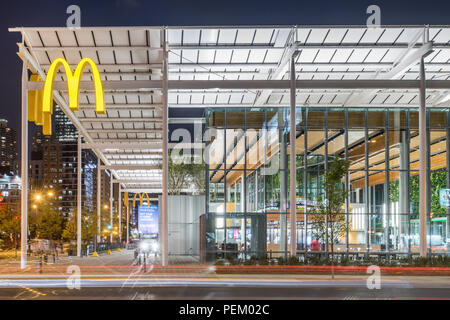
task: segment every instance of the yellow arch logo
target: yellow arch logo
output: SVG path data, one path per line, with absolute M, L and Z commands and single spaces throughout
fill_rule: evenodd
M 139 193 L 141 194 L 136 193 L 133 198 L 133 201 L 132 205 L 134 208 L 136 200 L 136 199 L 139 194 L 140 205 L 142 206 L 143 205 L 144 197 L 144 195 L 147 199 L 147 204 L 149 208 L 150 206 L 150 199 L 147 193 Z
M 53 85 L 58 69 L 62 66 L 65 72 L 67 80 L 69 100 L 69 106 L 71 110 L 78 110 L 80 82 L 85 67 L 89 65 L 91 69 L 94 81 L 94 85 L 96 100 L 96 112 L 100 114 L 105 113 L 104 93 L 100 74 L 96 65 L 91 58 L 85 58 L 80 61 L 77 66 L 74 73 L 65 59 L 58 58 L 53 61 L 48 70 L 43 90 L 35 90 L 29 91 L 29 121 L 33 121 L 38 125 L 43 125 L 43 135 L 51 135 L 51 116 L 53 112 Z M 43 81 L 38 75 L 32 75 L 29 81 Z

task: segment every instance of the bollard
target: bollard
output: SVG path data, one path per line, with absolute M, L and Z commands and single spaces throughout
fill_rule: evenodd
M 56 259 L 55 254 L 52 254 L 52 263 L 55 263 L 56 261 Z

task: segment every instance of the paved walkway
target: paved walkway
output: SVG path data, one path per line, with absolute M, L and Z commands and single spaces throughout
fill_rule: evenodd
M 129 250 L 123 249 L 119 252 L 115 250 L 108 254 L 105 253 L 101 254 L 97 257 L 90 256 L 78 257 L 59 256 L 55 263 L 47 262 L 49 263 L 44 263 L 44 267 L 50 268 L 52 267 L 76 265 L 81 267 L 84 266 L 103 266 L 107 267 L 122 266 L 133 266 L 138 265 L 138 261 L 135 261 L 134 256 L 134 250 Z M 18 269 L 20 265 L 20 257 L 18 258 L 11 257 L 10 259 L 0 259 L 0 274 L 4 274 L 15 269 Z M 198 259 L 190 256 L 169 256 L 169 265 L 198 265 Z M 149 266 L 155 265 L 157 266 L 161 264 L 160 256 L 156 257 L 154 255 L 150 255 L 146 260 L 146 265 Z M 29 257 L 27 263 L 28 269 L 36 269 L 36 257 Z M 51 262 L 51 257 L 48 258 Z

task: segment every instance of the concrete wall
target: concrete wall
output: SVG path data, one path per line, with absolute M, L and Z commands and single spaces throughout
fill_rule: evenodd
M 200 229 L 200 216 L 205 213 L 205 195 L 199 195 L 193 196 L 191 195 L 168 195 L 168 243 L 169 255 L 188 255 L 199 256 L 199 243 L 200 239 L 199 235 Z

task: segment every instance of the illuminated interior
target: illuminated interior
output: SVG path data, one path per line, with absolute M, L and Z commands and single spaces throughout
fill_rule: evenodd
M 349 160 L 350 164 L 347 175 L 349 184 L 348 203 L 344 212 L 348 226 L 335 245 L 337 252 L 418 252 L 418 175 L 419 163 L 418 110 L 414 108 L 298 108 L 296 140 L 297 208 L 297 251 L 325 251 L 324 245 L 313 250 L 311 244 L 315 239 L 314 227 L 309 218 L 322 199 L 325 167 L 336 157 Z M 225 252 L 240 258 L 255 255 L 268 254 L 275 257 L 286 254 L 290 239 L 289 206 L 289 159 L 290 149 L 288 108 L 209 108 L 206 113 L 207 125 L 205 131 L 210 138 L 207 144 L 207 211 L 212 220 L 210 224 L 214 246 L 210 247 L 220 255 Z M 448 187 L 447 152 L 447 109 L 428 109 L 429 175 L 428 193 L 431 198 L 430 208 L 428 245 L 433 252 L 445 252 L 446 241 L 447 209 L 439 205 L 439 190 Z

